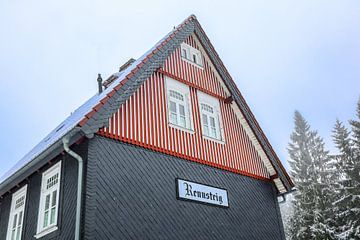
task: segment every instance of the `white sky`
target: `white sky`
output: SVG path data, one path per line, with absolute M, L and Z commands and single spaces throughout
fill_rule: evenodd
M 295 109 L 299 110 L 314 128 L 326 139 L 327 146 L 332 152 L 331 131 L 336 118 L 345 121 L 354 117 L 356 103 L 360 95 L 360 1 L 320 1 L 257 1 L 107 1 L 103 0 L 71 1 L 67 0 L 49 1 L 0 0 L 0 148 L 0 176 L 6 171 L 74 110 L 97 91 L 97 72 L 102 73 L 104 78 L 117 71 L 119 66 L 131 57 L 137 58 L 177 25 L 192 13 L 196 15 L 254 113 L 263 129 L 282 161 L 287 159 L 286 149 L 293 126 L 293 113 Z

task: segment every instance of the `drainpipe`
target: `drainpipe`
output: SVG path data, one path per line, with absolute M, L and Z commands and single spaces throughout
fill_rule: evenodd
M 79 240 L 80 238 L 80 232 L 81 212 L 82 195 L 83 175 L 83 161 L 82 157 L 73 151 L 69 148 L 69 137 L 65 137 L 61 140 L 63 140 L 63 144 L 64 150 L 78 161 L 78 175 L 77 196 L 76 214 L 75 231 L 75 240 Z

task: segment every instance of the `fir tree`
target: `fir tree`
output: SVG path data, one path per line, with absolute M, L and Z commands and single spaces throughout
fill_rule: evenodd
M 336 217 L 336 221 L 338 225 L 336 233 L 338 239 L 360 239 L 360 100 L 357 106 L 357 120 L 351 120 L 350 122 L 352 129 L 352 135 L 348 130 L 341 122 L 337 121 L 335 125 L 333 138 L 336 145 L 339 150 L 340 154 L 339 156 L 341 160 L 338 167 L 340 174 L 338 181 L 338 199 L 334 203 L 334 209 L 337 213 Z
M 348 168 L 352 165 L 353 157 L 353 150 L 352 141 L 350 135 L 351 134 L 345 126 L 337 119 L 335 125 L 333 132 L 333 139 L 336 146 L 339 150 L 339 154 L 337 157 L 337 179 L 334 181 L 335 191 L 338 196 L 336 200 L 333 204 L 334 208 L 336 224 L 334 226 L 335 231 L 338 239 L 347 239 L 349 232 L 349 228 L 348 224 L 349 214 L 348 207 L 351 201 L 351 194 L 348 187 L 349 181 Z
M 291 136 L 291 141 L 288 150 L 290 157 L 289 163 L 291 168 L 290 173 L 295 183 L 297 191 L 294 195 L 293 205 L 294 213 L 291 221 L 290 234 L 289 232 L 290 239 L 322 239 L 333 239 L 331 231 L 329 231 L 329 221 L 331 214 L 331 208 L 329 208 L 332 202 L 330 191 L 330 178 L 328 168 L 331 162 L 328 153 L 325 149 L 323 139 L 319 137 L 316 131 L 312 131 L 309 125 L 299 112 L 296 110 L 294 119 L 295 121 L 295 128 Z

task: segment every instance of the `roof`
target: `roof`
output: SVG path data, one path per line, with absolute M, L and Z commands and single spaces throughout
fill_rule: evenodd
M 204 46 L 211 60 L 230 91 L 234 100 L 239 107 L 264 150 L 278 174 L 280 180 L 289 192 L 294 185 L 291 180 L 249 108 L 237 87 L 205 33 L 194 15 L 192 15 L 169 33 L 138 59 L 128 67 L 122 71 L 112 75 L 106 89 L 101 93 L 94 96 L 87 101 L 59 125 L 5 174 L 0 179 L 0 196 L 13 187 L 20 181 L 32 173 L 36 164 L 48 156 L 52 150 L 61 148 L 62 144 L 62 138 L 69 135 L 78 137 L 85 136 L 91 138 L 98 130 L 108 124 L 108 120 L 111 116 L 142 84 L 153 72 L 160 68 L 166 59 L 190 34 L 195 33 Z

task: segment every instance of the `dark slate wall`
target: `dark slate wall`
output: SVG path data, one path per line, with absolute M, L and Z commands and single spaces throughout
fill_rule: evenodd
M 0 239 L 4 239 L 6 238 L 6 234 L 8 223 L 9 211 L 10 213 L 11 197 L 6 197 L 0 200 Z
M 285 239 L 274 187 L 272 183 L 257 180 L 181 159 L 101 137 L 97 136 L 89 142 L 88 168 L 86 193 L 85 239 L 213 239 L 261 239 L 274 240 Z M 192 202 L 181 201 L 176 199 L 175 178 L 181 178 L 228 189 L 230 207 L 226 209 Z
M 61 180 L 59 202 L 59 207 L 58 230 L 41 238 L 45 240 L 51 239 L 58 240 L 62 239 L 64 240 L 73 239 L 74 233 L 76 202 L 77 180 L 77 175 L 78 165 L 77 161 L 68 155 L 58 157 L 53 161 L 54 165 L 57 161 L 62 160 L 62 165 Z M 28 240 L 29 239 L 35 239 L 34 235 L 36 234 L 37 226 L 38 212 L 40 196 L 41 182 L 42 172 L 46 171 L 51 166 L 47 164 L 37 173 L 35 173 L 31 176 L 21 185 L 28 184 L 27 195 L 24 219 L 24 223 L 22 239 Z M 0 239 L 5 239 L 6 237 L 9 213 L 11 202 L 11 194 L 6 194 L 3 199 L 0 200 Z M 87 142 L 85 142 L 78 146 L 74 147 L 74 150 L 86 159 L 87 155 Z

